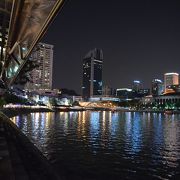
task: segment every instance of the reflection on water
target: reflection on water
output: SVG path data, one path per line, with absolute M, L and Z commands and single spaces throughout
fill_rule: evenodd
M 30 139 L 45 155 L 53 164 L 57 171 L 67 176 L 67 179 L 72 179 L 72 176 L 81 179 L 109 179 L 140 179 L 144 178 L 157 179 L 178 179 L 180 174 L 180 115 L 166 115 L 158 113 L 119 112 L 110 112 L 106 111 L 100 112 L 95 112 L 87 111 L 85 112 L 70 112 L 48 113 L 32 113 L 28 115 L 23 115 L 12 118 L 12 120 Z

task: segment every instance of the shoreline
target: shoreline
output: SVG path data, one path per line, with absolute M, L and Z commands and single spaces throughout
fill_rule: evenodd
M 54 111 L 48 108 L 2 108 L 4 109 L 0 109 L 0 112 L 4 113 L 8 118 L 13 118 L 11 117 L 17 116 L 21 114 L 26 114 L 40 112 L 54 112 Z
M 157 113 L 172 114 L 180 114 L 180 111 L 174 110 L 138 110 L 120 109 L 102 108 L 71 108 L 67 107 L 61 108 L 52 108 L 52 109 L 45 107 L 36 107 L 38 108 L 30 107 L 21 107 L 17 108 L 7 107 L 9 108 L 4 108 L 0 109 L 0 111 L 6 115 L 7 117 L 11 118 L 15 116 L 17 116 L 21 114 L 26 114 L 40 112 L 70 112 L 87 111 L 110 111 L 114 113 L 115 112 L 131 112 L 148 113 Z
M 8 117 L 0 110 L 0 132 L 1 147 L 0 151 L 1 157 L 1 161 L 0 172 L 1 170 L 0 178 L 9 180 L 14 179 L 32 179 L 32 176 L 34 179 L 45 180 L 51 179 L 58 180 L 63 179 L 63 177 L 55 171 L 52 165 L 42 153 L 30 140 L 26 135 L 22 133 L 18 127 L 11 121 L 9 117 Z

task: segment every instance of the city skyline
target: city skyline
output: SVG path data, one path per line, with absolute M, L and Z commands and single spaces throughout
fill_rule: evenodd
M 177 18 L 180 16 L 180 6 L 175 0 L 169 1 L 150 1 L 138 0 L 135 2 L 131 0 L 129 1 L 118 1 L 114 0 L 113 3 L 110 3 L 102 1 L 80 1 L 68 1 L 65 5 L 61 14 L 57 16 L 51 27 L 43 39 L 43 41 L 55 45 L 54 74 L 53 86 L 57 88 L 66 87 L 70 89 L 75 89 L 79 94 L 81 91 L 82 67 L 82 63 L 84 55 L 89 49 L 98 48 L 102 49 L 104 53 L 104 63 L 103 78 L 106 85 L 116 88 L 123 87 L 129 87 L 134 79 L 137 79 L 145 83 L 144 87 L 149 87 L 153 78 L 163 79 L 164 72 L 180 72 L 179 50 L 180 34 L 180 26 Z

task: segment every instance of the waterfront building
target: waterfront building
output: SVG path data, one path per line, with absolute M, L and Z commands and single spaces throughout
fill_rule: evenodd
M 150 104 L 154 102 L 154 97 L 151 95 L 146 96 L 142 97 L 140 102 L 144 105 Z
M 168 86 L 177 85 L 179 84 L 179 74 L 177 73 L 171 72 L 173 73 L 165 73 L 164 76 L 164 82 L 165 91 L 166 93 L 167 89 Z
M 161 96 L 154 97 L 154 101 L 158 104 L 167 104 L 165 103 L 173 104 L 180 103 L 180 93 L 168 93 L 170 94 L 166 94 Z
M 103 59 L 103 54 L 102 50 L 98 49 L 96 49 L 89 51 L 89 53 L 84 57 L 83 62 L 83 74 L 82 91 L 82 97 L 87 100 L 91 97 L 97 95 L 102 95 L 102 77 Z
M 105 102 L 109 101 L 114 102 L 118 102 L 121 100 L 117 97 L 116 97 L 108 96 L 110 97 L 106 96 L 94 96 L 90 98 L 89 97 L 89 102 Z
M 32 82 L 28 82 L 26 86 L 26 88 L 31 90 L 44 89 L 52 89 L 52 77 L 53 59 L 53 45 L 42 43 L 38 43 L 40 44 L 37 44 L 31 56 L 31 60 L 33 61 L 37 61 L 38 63 L 38 67 L 35 68 L 31 73 Z
M 160 79 L 154 79 L 152 80 L 151 89 L 151 93 L 153 96 L 157 96 L 162 95 L 164 90 L 163 83 Z
M 135 92 L 139 92 L 140 89 L 142 89 L 142 84 L 139 80 L 135 80 L 133 81 L 132 90 Z

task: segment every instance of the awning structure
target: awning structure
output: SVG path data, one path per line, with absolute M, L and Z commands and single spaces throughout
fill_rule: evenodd
M 3 55 L 1 59 L 2 65 L 1 78 L 8 86 L 12 84 L 21 70 L 25 64 L 34 47 L 44 34 L 52 21 L 64 4 L 64 0 L 0 0 L 0 18 L 3 13 L 3 17 L 6 24 L 6 32 L 5 37 L 6 35 L 6 41 L 2 47 L 1 45 L 1 51 L 3 48 Z M 0 29 L 4 25 L 0 24 Z
M 11 11 L 13 2 L 13 0 L 1 0 L 0 3 L 0 71 L 2 74 L 2 68 L 4 64 L 5 55 L 6 49 L 7 40 L 8 36 L 9 26 Z

